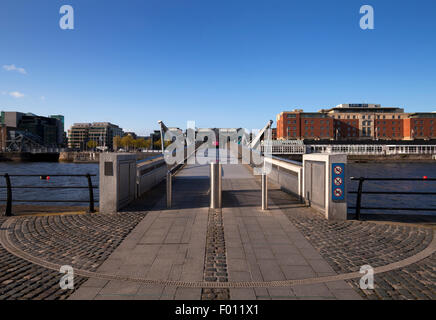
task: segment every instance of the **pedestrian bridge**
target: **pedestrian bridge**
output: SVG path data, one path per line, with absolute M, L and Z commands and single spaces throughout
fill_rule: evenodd
M 181 162 L 169 166 L 163 156 L 136 163 L 135 155 L 115 153 L 102 154 L 100 160 L 100 212 L 111 212 L 118 211 L 164 180 L 166 181 L 166 202 L 168 210 L 178 206 L 179 195 L 175 193 L 173 186 L 173 178 L 177 179 L 189 189 L 191 184 L 207 184 L 207 190 L 209 201 L 208 207 L 213 209 L 222 207 L 226 205 L 223 201 L 223 186 L 226 181 L 242 178 L 260 179 L 260 187 L 255 189 L 261 193 L 257 199 L 258 205 L 263 211 L 268 210 L 269 202 L 268 194 L 269 182 L 277 184 L 282 190 L 291 194 L 300 202 L 322 213 L 327 219 L 338 220 L 345 220 L 347 216 L 346 205 L 345 171 L 346 167 L 346 156 L 338 154 L 314 154 L 304 155 L 302 163 L 265 155 L 259 155 L 256 164 L 253 160 L 254 156 L 249 154 L 250 161 L 244 163 L 243 155 L 245 151 L 240 145 L 235 149 L 228 148 L 200 149 L 189 155 Z M 340 169 L 340 173 L 335 173 L 336 166 Z M 192 202 L 190 206 L 196 206 L 196 202 Z

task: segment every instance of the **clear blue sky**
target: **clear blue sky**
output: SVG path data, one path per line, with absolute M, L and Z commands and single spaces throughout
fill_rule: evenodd
M 144 133 L 157 128 L 157 120 L 162 119 L 170 126 L 186 127 L 186 120 L 195 120 L 198 127 L 232 127 L 259 128 L 281 111 L 298 107 L 310 112 L 339 104 L 364 102 L 403 107 L 408 111 L 436 112 L 436 0 L 403 1 L 383 0 L 282 1 L 268 0 L 128 0 L 124 1 L 92 0 L 1 0 L 0 8 L 0 110 L 16 110 L 44 115 L 64 113 L 67 125 L 77 122 L 110 121 L 128 130 Z M 59 28 L 59 8 L 66 3 L 75 8 L 75 30 L 64 31 Z M 366 3 L 375 8 L 375 30 L 361 30 L 359 9 Z

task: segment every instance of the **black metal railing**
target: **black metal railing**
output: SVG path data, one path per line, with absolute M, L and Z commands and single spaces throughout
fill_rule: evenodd
M 5 179 L 6 185 L 4 186 L 0 186 L 0 188 L 7 188 L 7 199 L 0 199 L 0 202 L 6 202 L 5 216 L 12 216 L 12 202 L 29 203 L 89 203 L 89 207 L 88 212 L 93 213 L 96 211 L 94 205 L 96 201 L 94 199 L 94 189 L 98 189 L 98 186 L 93 186 L 91 177 L 97 176 L 94 174 L 66 174 L 40 175 L 18 174 L 13 174 L 9 175 L 7 173 L 3 175 Z M 79 200 L 65 199 L 57 200 L 47 199 L 43 200 L 37 199 L 13 199 L 12 189 L 88 189 L 89 193 L 89 200 Z M 39 179 L 46 180 L 52 177 L 87 177 L 87 186 L 13 186 L 11 182 L 11 177 L 38 177 Z
M 374 210 L 407 211 L 436 211 L 436 207 L 430 208 L 425 208 L 417 207 L 412 208 L 408 207 L 367 207 L 361 205 L 362 199 L 362 194 L 379 195 L 436 195 L 436 192 L 422 192 L 400 191 L 363 191 L 363 183 L 366 181 L 416 181 L 421 182 L 436 181 L 436 178 L 430 178 L 426 177 L 420 178 L 377 178 L 351 177 L 350 180 L 355 181 L 359 181 L 358 187 L 357 191 L 349 191 L 348 194 L 357 194 L 356 203 L 356 207 L 349 207 L 349 209 L 354 209 L 355 211 L 356 219 L 359 220 L 362 209 L 367 210 Z

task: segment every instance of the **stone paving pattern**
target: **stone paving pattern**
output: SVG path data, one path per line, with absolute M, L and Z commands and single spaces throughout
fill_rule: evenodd
M 345 273 L 359 271 L 360 267 L 366 264 L 376 267 L 405 259 L 425 249 L 432 240 L 433 233 L 432 229 L 401 224 L 380 223 L 365 221 L 354 221 L 332 222 L 327 220 L 317 212 L 303 208 L 296 202 L 292 203 L 293 197 L 276 189 L 269 194 L 272 201 L 281 207 L 283 211 L 292 223 L 297 227 L 333 268 L 338 273 Z M 375 275 L 375 290 L 360 290 L 358 279 L 348 281 L 363 298 L 370 299 L 436 299 L 436 254 L 433 255 L 419 262 L 407 267 Z
M 204 271 L 204 280 L 210 282 L 228 282 L 228 280 L 226 250 L 222 214 L 222 209 L 209 209 L 208 227 L 206 241 L 206 251 Z M 210 288 L 202 288 L 202 300 L 228 300 L 230 297 L 228 289 L 218 288 L 208 289 Z

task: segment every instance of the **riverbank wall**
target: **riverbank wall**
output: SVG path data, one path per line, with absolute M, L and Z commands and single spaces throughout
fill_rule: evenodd
M 393 162 L 432 162 L 436 163 L 435 156 L 430 154 L 399 154 L 395 155 L 347 155 L 348 162 L 359 163 L 366 163 L 370 162 L 374 163 Z
M 396 162 L 432 162 L 436 163 L 436 156 L 429 154 L 419 154 L 421 155 L 413 154 L 408 155 L 404 154 L 399 154 L 397 155 L 348 155 L 346 160 L 350 163 L 378 163 L 391 162 L 389 163 Z M 302 155 L 279 155 L 279 157 L 295 161 L 302 162 Z
M 98 152 L 61 152 L 59 156 L 59 162 L 63 162 L 84 163 L 99 163 L 100 153 Z M 155 152 L 136 152 L 137 161 L 138 160 L 142 160 L 155 156 L 157 156 L 161 153 Z
M 19 152 L 0 152 L 0 161 L 11 162 L 58 162 L 59 158 L 59 153 L 41 153 Z

